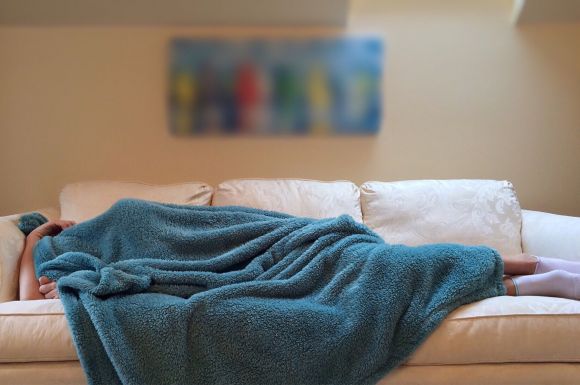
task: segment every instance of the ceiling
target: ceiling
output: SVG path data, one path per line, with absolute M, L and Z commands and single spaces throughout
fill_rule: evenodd
M 345 26 L 347 20 L 349 0 L 0 0 L 0 24 L 7 25 L 174 25 L 234 25 L 238 26 L 251 25 L 311 25 L 335 27 Z
M 514 0 L 513 19 L 516 24 L 546 22 L 580 22 L 580 0 Z
M 0 0 L 0 25 L 29 25 L 33 26 L 70 25 L 191 25 L 201 26 L 214 25 L 247 26 L 270 26 L 313 25 L 325 27 L 344 27 L 347 21 L 350 0 Z M 580 22 L 580 0 L 513 0 L 512 20 L 517 24 L 546 22 Z

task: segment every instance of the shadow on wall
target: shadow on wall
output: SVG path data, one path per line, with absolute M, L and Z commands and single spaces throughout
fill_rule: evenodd
M 577 167 L 580 144 L 580 109 L 578 103 L 580 96 L 580 24 L 566 23 L 552 24 L 525 24 L 514 27 L 513 34 L 520 44 L 516 45 L 524 59 L 519 61 L 521 79 L 519 92 L 521 97 L 512 99 L 514 111 L 528 111 L 534 119 L 515 116 L 515 127 L 520 127 L 521 147 L 514 155 L 514 162 L 521 162 L 521 173 L 514 178 L 514 183 L 521 179 L 533 184 L 521 192 L 529 206 L 541 209 L 546 207 L 545 197 L 553 194 L 554 188 L 559 189 L 558 194 L 565 199 L 577 200 L 580 190 L 580 178 L 570 178 L 570 166 Z M 518 124 L 517 119 L 524 119 L 527 124 Z M 539 170 L 551 170 L 541 173 L 542 178 L 537 177 Z M 566 213 L 574 215 L 579 213 Z

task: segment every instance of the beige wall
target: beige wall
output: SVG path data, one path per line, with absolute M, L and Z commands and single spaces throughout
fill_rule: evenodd
M 199 30 L 183 28 L 135 27 L 0 28 L 0 215 L 56 204 L 58 192 L 66 182 L 90 179 L 124 179 L 159 183 L 200 180 L 214 184 L 231 177 L 297 177 L 329 180 L 346 178 L 354 181 L 432 178 L 486 178 L 511 180 L 515 185 L 523 207 L 580 216 L 580 24 L 536 25 L 515 28 L 509 24 L 511 1 L 354 1 L 347 32 L 382 34 L 388 46 L 383 127 L 377 136 L 348 138 L 172 138 L 166 124 L 165 100 L 167 45 L 169 38 L 203 33 L 233 35 L 242 33 L 273 34 L 275 30 Z

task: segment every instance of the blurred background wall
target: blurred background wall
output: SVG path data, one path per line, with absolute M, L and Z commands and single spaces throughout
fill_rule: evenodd
M 510 22 L 511 0 L 450 1 L 356 0 L 351 3 L 347 28 L 334 30 L 306 28 L 75 27 L 0 27 L 0 215 L 57 204 L 59 190 L 68 182 L 93 179 L 114 179 L 162 183 L 200 180 L 215 185 L 226 178 L 255 177 L 295 177 L 328 180 L 345 179 L 360 183 L 370 180 L 473 178 L 508 179 L 514 183 L 523 208 L 580 216 L 580 23 L 544 23 L 514 26 Z M 169 38 L 180 36 L 285 36 L 327 33 L 373 34 L 384 37 L 387 47 L 384 86 L 384 118 L 379 135 L 362 137 L 273 137 L 177 138 L 168 132 L 166 110 L 167 50 Z

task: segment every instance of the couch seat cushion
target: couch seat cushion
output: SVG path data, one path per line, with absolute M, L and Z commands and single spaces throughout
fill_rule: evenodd
M 488 245 L 507 255 L 521 253 L 521 209 L 512 185 L 509 181 L 479 180 L 416 180 L 393 182 L 366 182 L 361 187 L 361 204 L 365 224 L 374 230 L 388 242 L 412 245 L 446 242 L 474 245 Z
M 580 350 L 577 345 L 580 340 L 580 301 L 543 297 L 504 297 L 491 298 L 461 307 L 447 317 L 440 326 L 411 357 L 406 365 L 433 365 L 487 363 L 566 362 L 580 362 Z M 78 359 L 76 354 L 60 300 L 42 300 L 38 301 L 8 302 L 0 304 L 0 362 L 65 361 Z
M 357 221 L 362 222 L 359 188 L 351 182 L 343 181 L 326 182 L 310 180 L 286 179 L 239 179 L 226 181 L 219 184 L 213 197 L 212 205 L 219 206 L 225 206 L 229 205 L 244 206 L 287 213 L 292 215 L 316 218 L 327 218 L 347 214 Z
M 118 200 L 124 198 L 132 198 L 167 203 L 189 205 L 209 205 L 213 194 L 213 188 L 205 183 L 195 182 L 166 185 L 151 185 L 140 183 L 109 181 L 89 181 L 69 184 L 64 187 L 60 195 L 61 218 L 81 222 L 99 215 L 108 209 Z
M 16 301 L 0 303 L 0 362 L 4 363 L 9 362 L 64 361 L 77 360 L 77 355 L 69 331 L 62 304 L 60 300 L 35 300 L 31 301 Z
M 506 296 L 498 296 L 463 306 L 451 313 L 440 326 L 412 356 L 406 365 L 427 365 L 526 362 L 580 362 L 580 301 L 557 298 L 533 296 L 514 297 Z

